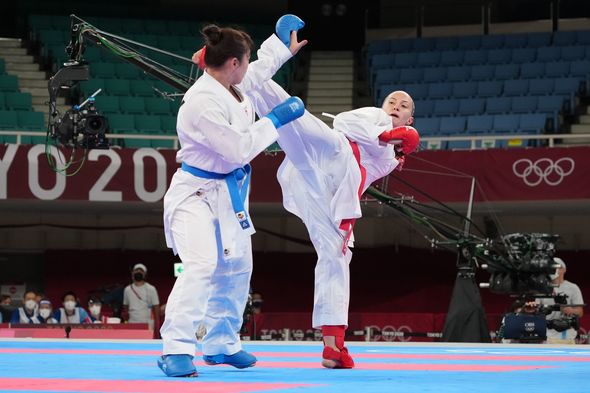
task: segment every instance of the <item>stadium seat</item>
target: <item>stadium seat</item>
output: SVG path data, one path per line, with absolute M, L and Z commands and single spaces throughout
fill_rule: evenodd
M 576 37 L 577 35 L 575 31 L 555 31 L 553 34 L 552 41 L 553 45 L 558 46 L 563 46 L 574 45 L 576 42 Z
M 147 134 L 148 133 L 156 133 L 154 134 L 162 133 L 162 128 L 160 118 L 160 116 L 152 115 L 135 115 L 135 126 L 139 133 Z
M 116 78 L 115 65 L 112 63 L 98 62 L 90 65 L 90 69 L 92 77 L 103 79 Z
M 433 115 L 435 103 L 438 102 L 435 100 L 426 99 L 424 100 L 416 100 L 414 101 L 415 107 L 415 112 L 414 116 L 423 117 L 429 117 Z
M 535 96 L 525 96 L 521 97 L 513 97 L 511 105 L 511 113 L 531 113 L 537 111 L 537 106 L 538 98 Z
M 0 91 L 13 92 L 18 92 L 19 90 L 18 78 L 14 75 L 4 74 L 5 75 L 0 75 Z
M 389 52 L 390 50 L 390 40 L 376 40 L 371 42 L 370 42 L 367 48 L 367 53 L 369 57 L 370 57 L 376 54 L 384 54 Z M 187 35 L 189 34 L 185 34 L 183 35 Z
M 586 48 L 580 45 L 578 46 L 567 46 L 561 48 L 561 59 L 565 61 L 569 61 L 584 60 L 586 53 Z
M 527 94 L 528 90 L 528 86 L 529 80 L 521 80 L 517 79 L 515 80 L 505 80 L 503 87 L 503 94 L 506 96 L 516 96 L 523 95 Z
M 531 63 L 535 61 L 536 57 L 536 50 L 531 48 L 525 48 L 521 49 L 513 49 L 511 55 L 511 62 L 521 64 L 524 63 Z
M 437 37 L 435 43 L 435 49 L 439 51 L 452 51 L 458 48 L 458 38 L 456 37 Z
M 577 61 L 573 61 L 570 65 L 570 76 L 577 77 L 581 77 L 588 78 L 589 75 L 590 77 L 590 60 L 581 60 Z
M 555 79 L 555 83 L 554 92 L 556 94 L 576 94 L 580 91 L 582 83 L 579 78 L 571 77 L 567 78 L 559 78 Z
M 554 89 L 554 79 L 532 79 L 529 83 L 529 88 L 528 93 L 532 95 L 542 95 L 551 94 Z
M 160 119 L 162 127 L 163 132 L 167 133 L 168 134 L 175 134 L 176 132 L 176 126 L 177 118 L 174 116 L 160 116 Z
M 463 61 L 465 52 L 463 51 L 445 51 L 441 52 L 440 62 L 440 66 L 450 66 L 459 65 L 463 64 Z
M 452 66 L 447 69 L 446 81 L 449 82 L 464 81 L 469 80 L 471 72 L 471 66 Z
M 399 39 L 401 40 L 396 40 L 391 42 L 390 45 L 390 53 L 399 53 L 408 52 L 412 50 L 413 50 L 413 39 Z
M 524 114 L 520 115 L 519 128 L 521 132 L 529 132 L 537 134 L 542 134 L 545 128 L 547 118 L 547 114 L 538 113 L 533 114 Z
M 493 79 L 493 77 L 495 70 L 495 66 L 491 65 L 478 65 L 472 67 L 471 70 L 470 80 L 475 81 L 480 81 L 489 80 Z
M 561 53 L 561 48 L 557 47 L 541 47 L 537 49 L 536 61 L 541 62 L 545 62 L 556 61 L 560 59 Z
M 493 49 L 488 51 L 487 62 L 489 64 L 496 65 L 510 63 L 511 59 L 511 52 L 507 49 L 502 48 L 500 49 Z
M 410 68 L 415 66 L 416 62 L 416 54 L 412 52 L 410 53 L 399 53 L 395 55 L 394 62 L 394 66 L 400 68 Z
M 466 118 L 461 116 L 456 117 L 445 117 L 441 118 L 439 132 L 451 135 L 454 134 L 463 133 L 465 130 Z
M 440 118 L 415 118 L 414 123 L 414 127 L 419 130 L 420 134 L 426 136 L 431 135 L 435 135 L 439 133 L 440 122 Z
M 441 58 L 440 52 L 420 52 L 422 53 L 418 53 L 417 60 L 417 66 L 422 67 L 435 66 L 439 64 L 440 62 L 440 56 Z
M 410 85 L 406 85 L 404 89 L 402 89 L 409 93 L 414 99 L 423 99 L 429 97 L 429 85 L 427 84 L 412 84 Z M 397 86 L 397 89 L 401 89 L 401 87 Z M 388 91 L 393 91 L 393 89 L 392 89 Z
M 120 97 L 119 102 L 121 112 L 131 114 L 144 114 L 145 110 L 145 103 L 143 97 Z
M 110 95 L 125 96 L 130 96 L 130 83 L 128 80 L 116 79 L 104 79 L 106 93 Z
M 106 113 L 118 113 L 120 110 L 119 97 L 114 96 L 98 95 L 95 101 L 96 107 L 99 112 Z
M 544 76 L 545 72 L 545 65 L 542 63 L 532 62 L 527 63 L 522 63 L 520 66 L 520 77 L 526 79 L 539 78 Z
M 18 123 L 17 112 L 14 111 L 0 110 L 0 129 L 9 130 L 16 130 L 20 127 L 18 127 Z
M 131 133 L 135 132 L 135 119 L 133 115 L 121 114 L 112 114 L 108 116 L 109 125 L 110 125 L 111 132 L 116 133 Z
M 481 48 L 484 49 L 495 49 L 502 48 L 504 45 L 504 36 L 502 35 L 485 35 L 481 37 Z
M 528 33 L 527 36 L 527 47 L 532 48 L 536 48 L 548 46 L 551 44 L 551 33 L 541 32 L 543 33 Z
M 493 128 L 494 132 L 505 132 L 510 133 L 517 132 L 519 125 L 519 115 L 511 114 L 507 114 L 505 115 L 495 115 L 493 118 Z
M 545 64 L 545 77 L 553 77 L 551 78 L 560 77 L 564 77 L 569 75 L 570 71 L 570 61 L 557 61 L 555 62 L 549 62 Z
M 454 84 L 442 82 L 444 83 L 436 83 L 429 85 L 428 94 L 429 98 L 443 98 L 450 97 L 452 93 L 453 85 Z
M 590 45 L 590 30 L 579 30 L 581 31 L 577 31 L 576 39 L 576 43 L 579 45 Z
M 516 79 L 519 74 L 519 66 L 516 64 L 503 64 L 495 66 L 494 79 L 499 80 Z
M 121 62 L 115 64 L 115 74 L 117 78 L 122 79 L 127 79 L 131 80 L 136 79 L 141 79 L 143 75 L 143 71 L 130 64 Z
M 489 97 L 496 97 L 501 95 L 502 91 L 503 84 L 498 81 L 483 81 L 478 83 L 478 87 L 477 96 L 482 98 Z
M 434 101 L 434 107 L 433 114 L 437 116 L 453 116 L 457 114 L 459 105 L 459 101 L 454 99 L 449 99 L 447 100 L 438 100 Z
M 163 98 L 150 97 L 145 99 L 145 110 L 151 114 L 167 115 L 171 113 L 170 108 L 169 102 Z
M 485 64 L 488 60 L 488 51 L 483 49 L 479 49 L 481 50 L 475 50 L 465 51 L 464 58 L 464 64 L 467 65 L 474 65 Z
M 45 122 L 45 117 L 44 113 L 40 112 L 28 111 L 19 111 L 17 115 L 18 117 L 18 123 L 19 129 L 25 130 L 36 131 L 46 131 Z
M 474 35 L 472 36 L 468 36 L 460 37 L 458 40 L 458 49 L 463 50 L 473 50 L 480 49 L 482 45 L 482 36 L 478 35 Z
M 484 111 L 485 100 L 481 98 L 472 98 L 470 99 L 463 99 L 459 100 L 458 114 L 463 116 L 472 115 L 477 115 L 483 113 Z
M 477 92 L 477 82 L 458 82 L 453 85 L 452 95 L 456 98 L 463 98 L 472 97 L 476 96 Z
M 424 82 L 428 83 L 437 82 L 441 82 L 446 80 L 447 70 L 446 68 L 441 67 L 438 67 L 434 68 L 428 68 L 424 70 L 423 79 Z
M 467 133 L 487 133 L 492 130 L 493 120 L 494 116 L 484 115 L 478 115 L 474 116 L 469 116 L 467 120 Z
M 416 38 L 418 39 L 414 39 L 413 46 L 413 50 L 416 52 L 426 52 L 431 51 L 433 50 L 435 46 L 436 40 L 435 38 Z
M 399 82 L 404 83 L 414 83 L 422 81 L 423 77 L 424 70 L 420 68 L 405 68 L 400 71 Z
M 527 44 L 527 35 L 525 34 L 513 34 L 509 35 L 505 35 L 504 46 L 506 48 L 514 49 L 519 48 L 524 48 Z
M 32 95 L 29 93 L 22 93 L 8 92 L 4 93 L 5 103 L 6 107 L 10 109 L 15 110 L 32 111 Z
M 504 97 L 490 97 L 486 99 L 486 108 L 485 113 L 492 115 L 493 114 L 502 114 L 509 113 L 511 109 L 511 103 L 510 98 Z
M 371 59 L 371 63 L 370 65 L 373 70 L 375 70 L 393 67 L 395 59 L 395 55 L 389 54 L 382 54 L 384 55 L 377 54 Z
M 391 84 L 395 82 L 399 81 L 400 73 L 400 69 L 383 69 L 377 71 L 374 76 L 373 81 L 374 85 Z
M 136 96 L 140 96 L 147 97 L 154 96 L 155 94 L 151 80 L 130 80 L 130 86 L 131 94 Z

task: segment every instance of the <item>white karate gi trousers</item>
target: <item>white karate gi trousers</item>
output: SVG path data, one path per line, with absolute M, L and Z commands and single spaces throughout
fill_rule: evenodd
M 197 342 L 195 335 L 200 324 L 204 323 L 207 333 L 203 340 L 202 346 L 203 354 L 208 355 L 224 354 L 230 355 L 242 350 L 239 336 L 252 272 L 251 236 L 243 231 L 235 231 L 235 245 L 240 248 L 236 258 L 224 258 L 219 223 L 218 198 L 229 198 L 222 190 L 222 181 L 209 181 L 196 192 L 176 206 L 170 224 L 170 231 L 174 241 L 175 248 L 183 262 L 184 270 L 176 281 L 167 303 L 165 320 L 161 330 L 163 342 L 163 354 L 186 354 L 194 356 Z M 174 176 L 172 190 L 176 181 L 182 185 L 195 181 L 188 173 L 179 170 Z

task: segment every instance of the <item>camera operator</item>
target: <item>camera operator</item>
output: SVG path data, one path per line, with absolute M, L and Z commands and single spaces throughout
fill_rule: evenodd
M 547 322 L 547 343 L 574 344 L 577 334 L 577 330 L 573 327 L 577 325 L 577 318 L 583 316 L 583 300 L 580 288 L 575 284 L 569 281 L 565 280 L 566 264 L 561 258 L 554 258 L 554 261 L 560 265 L 555 274 L 551 275 L 553 285 L 557 285 L 554 289 L 554 295 L 566 295 L 567 297 L 564 302 L 559 311 L 553 311 L 546 316 Z M 538 298 L 536 301 L 542 306 L 552 306 L 556 304 L 560 304 L 559 296 L 557 296 L 558 301 L 556 302 L 555 298 Z

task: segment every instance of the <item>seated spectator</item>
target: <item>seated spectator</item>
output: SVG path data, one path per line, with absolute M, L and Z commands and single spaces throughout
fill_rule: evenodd
M 108 323 L 108 317 L 103 315 L 101 311 L 102 311 L 102 303 L 100 299 L 96 297 L 91 297 L 88 302 L 88 307 L 90 315 L 89 314 L 92 323 L 102 323 L 104 324 Z
M 11 296 L 6 294 L 2 294 L 1 296 L 0 294 L 0 323 L 5 322 L 9 322 L 13 313 L 14 309 L 12 305 L 12 300 Z
M 24 324 L 39 324 L 40 322 L 38 318 L 38 305 L 35 299 L 37 294 L 33 291 L 27 291 L 24 295 L 23 302 L 23 306 L 15 310 L 12 314 L 10 323 L 17 324 L 19 323 Z
M 52 306 L 51 302 L 47 299 L 42 299 L 39 303 L 39 314 L 38 319 L 41 324 L 56 324 L 57 320 L 56 319 L 52 317 Z
M 53 316 L 59 323 L 64 324 L 82 324 L 91 323 L 91 320 L 87 312 L 81 307 L 77 306 L 78 302 L 76 294 L 72 291 L 68 291 L 62 296 L 63 305 L 64 306 L 55 311 Z

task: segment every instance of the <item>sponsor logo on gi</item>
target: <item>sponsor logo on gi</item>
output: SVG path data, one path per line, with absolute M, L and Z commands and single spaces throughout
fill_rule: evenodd
M 546 184 L 550 186 L 557 186 L 563 181 L 565 177 L 569 175 L 574 171 L 575 163 L 573 159 L 569 157 L 564 157 L 554 161 L 549 158 L 541 158 L 533 162 L 532 160 L 524 158 L 518 160 L 513 163 L 513 172 L 517 177 L 522 178 L 524 183 L 530 187 L 534 187 L 544 182 Z

